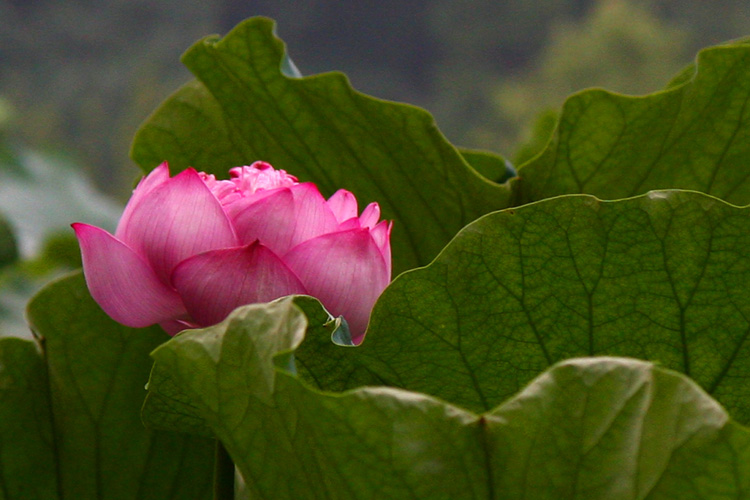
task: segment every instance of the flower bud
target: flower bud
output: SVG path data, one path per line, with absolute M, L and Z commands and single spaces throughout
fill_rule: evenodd
M 114 235 L 99 228 L 81 223 L 73 224 L 81 249 L 86 282 L 95 301 L 116 321 L 135 328 L 158 323 L 171 335 L 185 328 L 210 326 L 223 320 L 234 308 L 245 304 L 270 301 L 289 294 L 306 294 L 316 297 L 334 315 L 346 318 L 355 343 L 361 342 L 375 301 L 391 279 L 390 235 L 392 223 L 380 220 L 379 206 L 373 202 L 359 214 L 355 195 L 342 189 L 326 200 L 313 183 L 299 183 L 296 178 L 261 161 L 252 165 L 230 169 L 230 180 L 221 180 L 190 168 L 171 178 L 165 162 L 141 180 L 128 203 Z

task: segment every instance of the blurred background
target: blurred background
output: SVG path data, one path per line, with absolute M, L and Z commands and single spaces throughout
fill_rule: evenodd
M 245 18 L 258 15 L 272 16 L 293 60 L 304 75 L 339 69 L 347 74 L 356 89 L 377 97 L 411 103 L 430 110 L 444 134 L 456 145 L 497 151 L 518 164 L 535 150 L 528 142 L 533 130 L 551 131 L 557 111 L 567 95 L 593 85 L 628 94 L 650 93 L 663 87 L 680 68 L 690 63 L 698 49 L 750 34 L 750 3 L 740 0 L 479 0 L 363 0 L 351 3 L 328 0 L 201 1 L 197 0 L 0 0 L 0 241 L 6 227 L 15 235 L 15 250 L 0 249 L 0 335 L 27 334 L 21 312 L 29 294 L 57 271 L 77 266 L 78 253 L 68 223 L 78 219 L 112 229 L 139 173 L 128 157 L 129 144 L 139 124 L 176 88 L 192 77 L 179 63 L 179 55 L 198 39 L 213 33 L 224 34 Z

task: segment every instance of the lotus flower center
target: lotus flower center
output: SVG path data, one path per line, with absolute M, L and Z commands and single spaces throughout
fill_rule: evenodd
M 249 166 L 235 167 L 229 170 L 230 180 L 217 180 L 213 174 L 200 173 L 202 179 L 224 207 L 242 198 L 251 196 L 260 191 L 292 186 L 298 183 L 298 179 L 283 170 L 276 170 L 269 163 L 258 161 Z

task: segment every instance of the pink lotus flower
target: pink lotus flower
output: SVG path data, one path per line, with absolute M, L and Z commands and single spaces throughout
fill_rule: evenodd
M 356 344 L 361 341 L 374 303 L 391 279 L 390 223 L 381 220 L 378 203 L 372 203 L 358 216 L 357 201 L 352 193 L 341 189 L 326 201 L 313 183 L 298 183 L 296 178 L 261 161 L 252 165 L 230 169 L 231 180 L 220 180 L 191 168 L 171 178 L 165 162 L 140 181 L 124 211 L 114 236 L 95 226 L 79 223 L 73 224 L 81 248 L 85 278 L 93 298 L 111 318 L 129 327 L 143 327 L 157 323 L 172 335 L 185 328 L 207 326 L 220 322 L 235 308 L 245 304 L 269 301 L 289 294 L 308 294 L 318 298 L 333 315 L 344 315 Z

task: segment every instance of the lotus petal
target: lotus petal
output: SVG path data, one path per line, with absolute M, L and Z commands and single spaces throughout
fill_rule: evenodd
M 233 228 L 219 202 L 194 169 L 188 169 L 149 191 L 132 210 L 125 224 L 118 228 L 118 235 L 121 240 L 146 259 L 157 274 L 165 283 L 169 283 L 171 272 L 178 263 L 190 256 L 213 249 L 238 246 L 238 241 Z
M 357 343 L 361 340 L 365 331 L 373 305 L 390 280 L 389 266 L 385 261 L 381 251 L 367 229 L 354 229 L 346 231 L 328 234 L 306 241 L 295 247 L 282 258 L 301 280 L 309 294 L 319 299 L 324 306 L 334 315 L 343 315 L 349 324 L 353 339 Z
M 172 289 L 164 284 L 144 259 L 126 245 L 104 230 L 97 227 L 77 222 L 73 227 L 78 238 L 82 254 L 84 272 L 88 288 L 93 298 L 107 314 L 115 320 L 128 326 L 139 328 L 185 315 L 185 309 L 179 295 Z
M 336 192 L 328 199 L 327 203 L 339 223 L 342 223 L 352 218 L 357 217 L 358 211 L 357 201 L 354 195 L 351 192 L 341 189 Z
M 245 244 L 257 239 L 278 255 L 282 255 L 301 242 L 311 238 L 337 230 L 338 226 L 335 216 L 316 187 L 310 183 L 305 183 L 281 189 L 250 205 L 236 215 L 233 221 L 241 243 Z
M 307 293 L 297 276 L 270 250 L 256 241 L 246 246 L 209 251 L 187 259 L 175 268 L 172 279 L 191 317 L 200 325 L 207 326 L 220 322 L 235 308 L 246 304 L 270 301 L 286 295 Z

